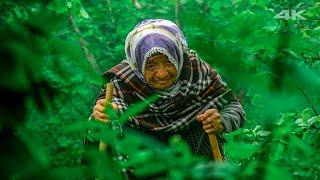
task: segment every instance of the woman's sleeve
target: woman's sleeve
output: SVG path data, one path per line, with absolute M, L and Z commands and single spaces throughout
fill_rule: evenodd
M 220 111 L 222 123 L 224 127 L 224 132 L 228 133 L 233 131 L 243 126 L 244 125 L 246 120 L 246 116 L 242 106 L 236 99 L 232 99 L 234 100 L 228 101 L 228 102 Z
M 222 98 L 221 98 L 223 102 L 219 103 L 218 108 L 219 111 L 221 115 L 221 120 L 224 127 L 224 132 L 227 133 L 231 132 L 238 129 L 244 125 L 246 120 L 246 115 L 242 106 L 233 92 L 221 78 L 220 74 L 216 74 L 215 83 L 219 87 L 217 91 L 221 93 Z
M 207 63 L 201 60 L 197 53 L 195 51 L 191 51 L 191 53 L 207 67 L 212 69 L 213 75 L 214 76 L 212 84 L 213 84 L 213 89 L 215 89 L 214 94 L 218 97 L 213 103 L 219 111 L 221 115 L 222 125 L 223 123 L 224 128 L 224 132 L 227 133 L 231 132 L 241 127 L 245 124 L 246 119 L 246 115 L 242 106 L 237 99 L 235 95 L 232 91 L 227 85 L 221 78 L 221 77 L 218 73 L 217 74 L 215 69 Z

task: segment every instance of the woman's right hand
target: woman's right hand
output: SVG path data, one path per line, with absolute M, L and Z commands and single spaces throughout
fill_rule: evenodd
M 109 119 L 107 115 L 104 111 L 107 103 L 106 99 L 100 99 L 98 100 L 97 100 L 95 105 L 93 109 L 93 114 L 92 114 L 94 119 L 100 121 L 104 123 L 109 123 Z M 118 106 L 114 103 L 112 103 L 112 106 L 114 110 L 118 110 Z

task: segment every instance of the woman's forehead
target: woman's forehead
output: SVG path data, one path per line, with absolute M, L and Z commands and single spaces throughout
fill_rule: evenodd
M 168 62 L 166 61 L 170 62 L 169 61 L 166 55 L 162 54 L 156 54 L 152 56 L 147 60 L 147 63 L 151 63 L 162 62 Z

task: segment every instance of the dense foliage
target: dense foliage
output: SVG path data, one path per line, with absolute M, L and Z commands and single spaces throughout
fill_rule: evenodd
M 227 179 L 250 178 L 320 179 L 320 159 L 318 155 L 320 147 L 320 98 L 319 94 L 320 84 L 320 3 L 315 0 L 306 1 L 302 0 L 223 0 L 215 1 L 195 0 L 164 0 L 160 1 L 138 0 L 52 0 L 42 1 L 0 1 L 0 11 L 1 32 L 0 36 L 1 72 L 1 90 L 3 97 L 1 108 L 1 157 L 7 164 L 1 164 L 1 174 L 8 178 L 28 178 L 32 177 L 67 178 L 90 177 L 120 178 L 119 169 L 135 167 L 137 175 L 146 176 L 167 171 L 167 177 L 173 179 L 193 179 L 216 178 Z M 229 162 L 221 164 L 213 164 L 204 159 L 192 156 L 188 146 L 178 137 L 172 137 L 169 147 L 160 145 L 154 140 L 135 132 L 126 132 L 126 138 L 119 138 L 117 129 L 112 130 L 100 124 L 87 121 L 103 81 L 101 74 L 125 58 L 124 50 L 124 41 L 127 34 L 138 22 L 147 18 L 162 18 L 172 20 L 180 26 L 186 37 L 190 47 L 198 52 L 201 58 L 215 67 L 229 85 L 235 91 L 243 105 L 247 114 L 247 123 L 244 128 L 226 135 L 227 141 L 225 149 Z M 104 139 L 119 153 L 125 153 L 130 157 L 127 162 L 115 161 L 97 152 L 98 148 L 89 152 L 89 156 L 97 161 L 95 165 L 82 167 L 80 163 L 84 150 L 82 143 L 87 128 L 98 130 L 86 138 Z M 142 102 L 131 106 L 126 115 L 118 116 L 111 111 L 107 111 L 121 124 L 130 116 L 142 110 L 149 102 Z M 289 19 L 279 19 L 274 16 L 284 10 L 290 10 Z M 297 11 L 305 10 L 301 15 L 307 20 L 294 19 L 291 9 Z M 138 147 L 149 144 L 142 150 Z

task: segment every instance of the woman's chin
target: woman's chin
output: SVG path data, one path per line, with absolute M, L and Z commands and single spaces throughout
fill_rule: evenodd
M 156 83 L 158 84 L 153 84 L 153 87 L 160 90 L 164 90 L 169 88 L 172 84 L 173 83 Z

